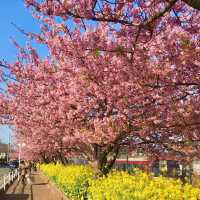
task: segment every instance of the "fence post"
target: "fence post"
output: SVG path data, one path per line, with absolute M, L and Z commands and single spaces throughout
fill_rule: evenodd
M 19 170 L 17 170 L 18 182 L 20 178 Z
M 12 184 L 12 170 L 10 173 L 10 181 Z
M 5 181 L 6 178 L 4 174 L 3 179 L 3 187 L 5 192 L 6 186 L 6 179 Z
M 9 185 L 11 181 L 11 174 L 10 171 L 8 175 L 9 181 L 8 179 L 9 183 L 8 181 Z

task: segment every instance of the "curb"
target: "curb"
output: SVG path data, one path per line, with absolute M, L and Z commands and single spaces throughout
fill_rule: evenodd
M 39 173 L 42 178 L 46 181 L 48 181 L 49 186 L 53 188 L 54 192 L 58 194 L 59 200 L 70 200 L 70 199 L 66 197 L 64 193 L 59 189 L 58 188 L 54 182 L 53 182 L 45 175 L 40 171 Z

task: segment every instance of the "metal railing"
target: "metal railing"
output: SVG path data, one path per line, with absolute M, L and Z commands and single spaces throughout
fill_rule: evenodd
M 11 184 L 18 176 L 19 178 L 19 170 L 17 169 L 14 170 L 5 175 L 4 174 L 0 181 L 0 190 L 4 189 L 3 190 L 5 191 L 6 190 L 6 186 Z

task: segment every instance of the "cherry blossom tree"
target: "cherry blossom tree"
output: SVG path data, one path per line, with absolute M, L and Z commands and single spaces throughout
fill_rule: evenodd
M 199 151 L 199 122 L 200 112 L 199 108 L 200 66 L 200 44 L 199 25 L 200 15 L 195 1 L 78 1 L 34 1 L 26 0 L 27 5 L 35 7 L 34 17 L 38 18 L 42 23 L 41 34 L 26 34 L 31 38 L 47 46 L 49 50 L 49 56 L 44 59 L 40 58 L 36 50 L 29 46 L 25 49 L 18 46 L 19 50 L 19 59 L 13 64 L 9 65 L 10 74 L 15 78 L 8 82 L 6 92 L 2 93 L 1 104 L 1 119 L 13 124 L 16 130 L 16 139 L 29 144 L 28 156 L 33 156 L 53 159 L 74 156 L 84 157 L 91 161 L 98 173 L 107 173 L 112 166 L 121 148 L 126 145 L 131 149 L 143 148 L 146 153 L 156 157 L 167 152 L 184 157 L 197 155 Z M 187 4 L 192 5 L 195 9 L 191 8 Z M 6 75 L 2 73 L 2 80 Z

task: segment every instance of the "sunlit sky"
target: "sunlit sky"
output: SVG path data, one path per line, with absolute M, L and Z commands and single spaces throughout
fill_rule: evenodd
M 11 62 L 15 60 L 17 54 L 17 50 L 15 48 L 12 43 L 11 38 L 13 38 L 21 45 L 25 45 L 27 40 L 24 35 L 17 30 L 12 24 L 13 23 L 27 32 L 38 32 L 39 30 L 39 25 L 38 21 L 34 19 L 31 15 L 31 12 L 24 5 L 24 4 L 23 0 L 3 0 L 1 1 L 0 12 L 0 60 L 4 59 L 5 60 L 9 62 Z M 0 140 L 6 143 L 8 143 L 9 139 L 9 133 L 13 132 L 6 126 L 0 126 Z M 46 50 L 42 47 L 37 45 L 35 46 L 39 51 L 41 56 L 44 56 L 46 54 Z

